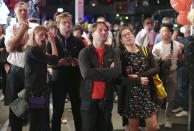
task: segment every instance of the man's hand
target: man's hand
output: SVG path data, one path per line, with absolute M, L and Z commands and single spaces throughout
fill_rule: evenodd
M 59 60 L 58 65 L 59 66 L 71 66 L 72 65 L 72 61 L 69 60 L 69 58 L 63 58 Z
M 29 28 L 29 23 L 27 22 L 21 22 L 23 23 L 19 26 L 21 26 L 20 29 L 21 31 L 26 32 Z
M 10 65 L 8 64 L 4 64 L 4 67 L 7 74 L 8 74 L 8 73 L 10 69 Z
M 141 77 L 141 84 L 144 85 L 148 85 L 149 82 L 148 77 Z
M 72 66 L 75 67 L 75 66 L 79 66 L 79 64 L 78 59 L 74 58 L 73 58 L 72 62 Z
M 169 55 L 165 55 L 162 59 L 164 61 L 166 61 L 172 58 L 172 54 L 167 54 Z
M 127 78 L 137 78 L 137 74 L 131 74 L 127 76 L 129 77 Z
M 114 68 L 115 64 L 113 61 L 110 66 L 112 68 Z
M 52 68 L 47 68 L 48 73 L 51 75 L 52 75 Z
M 26 35 L 25 37 L 25 33 L 28 31 L 29 27 L 29 24 L 27 22 L 23 22 L 20 24 L 19 31 L 16 35 L 16 36 L 9 40 L 8 42 L 8 46 L 7 48 L 8 52 L 21 51 L 23 51 L 22 47 L 25 45 L 29 37 L 29 35 Z M 21 44 L 21 41 L 24 36 L 26 41 L 25 42 Z

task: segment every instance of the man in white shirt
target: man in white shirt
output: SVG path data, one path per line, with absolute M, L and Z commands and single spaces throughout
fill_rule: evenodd
M 28 7 L 27 3 L 23 2 L 20 2 L 16 4 L 14 10 L 14 14 L 17 20 L 17 23 L 9 26 L 6 30 L 5 43 L 6 48 L 9 53 L 7 60 L 11 65 L 11 67 L 8 75 L 10 75 L 10 84 L 8 88 L 10 88 L 10 95 L 9 93 L 10 102 L 14 101 L 17 97 L 17 95 L 23 88 L 24 90 L 24 58 L 25 52 L 21 52 L 23 51 L 23 47 L 26 43 L 28 41 L 29 35 L 29 31 L 37 24 L 32 24 L 28 22 L 28 18 L 29 14 Z M 11 127 L 11 131 L 22 131 L 23 119 L 21 118 L 17 118 L 11 110 L 10 109 L 9 120 Z
M 164 24 L 167 23 L 165 24 L 170 24 L 171 23 L 171 19 L 169 17 L 165 17 L 162 19 L 162 23 Z M 154 41 L 154 45 L 158 44 L 161 40 L 161 35 L 159 34 L 161 33 L 157 34 Z
M 145 25 L 144 29 L 141 30 L 136 36 L 135 40 L 135 44 L 139 46 L 149 46 L 151 50 L 153 48 L 154 40 L 155 36 L 154 38 L 154 34 L 155 33 L 151 32 L 154 27 L 154 22 L 151 18 L 147 18 L 144 23 L 145 23 Z
M 172 116 L 172 112 L 174 101 L 174 97 L 176 89 L 177 81 L 177 71 L 176 73 L 177 65 L 177 60 L 181 60 L 182 50 L 184 47 L 183 45 L 176 41 L 172 41 L 171 38 L 173 32 L 172 25 L 168 24 L 163 24 L 160 31 L 161 36 L 162 40 L 161 42 L 154 46 L 152 51 L 153 55 L 159 59 L 162 63 L 163 66 L 161 67 L 162 73 L 164 72 L 166 73 L 162 75 L 166 78 L 165 79 L 163 79 L 163 81 L 166 87 L 167 93 L 167 100 L 165 118 L 165 125 L 163 125 L 167 128 L 172 128 L 172 123 L 171 125 L 170 119 Z

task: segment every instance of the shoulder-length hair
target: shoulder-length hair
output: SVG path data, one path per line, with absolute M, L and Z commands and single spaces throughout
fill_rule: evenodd
M 38 26 L 36 26 L 33 30 L 33 31 L 30 35 L 29 40 L 28 40 L 26 45 L 24 46 L 24 50 L 25 50 L 27 46 L 37 46 L 38 48 L 38 46 L 35 40 L 35 34 L 36 34 L 43 30 L 48 31 L 44 26 L 40 25 Z M 40 48 L 42 48 L 45 53 L 46 51 L 46 44 L 45 44 Z

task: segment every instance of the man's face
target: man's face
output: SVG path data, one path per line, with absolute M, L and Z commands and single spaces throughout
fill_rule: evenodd
M 59 25 L 58 23 L 58 27 L 61 33 L 62 32 L 66 32 L 64 33 L 71 32 L 72 28 L 72 23 L 70 18 L 68 17 L 64 17 L 62 18 L 61 19 Z
M 104 24 L 100 23 L 102 24 L 98 24 L 96 30 L 92 35 L 93 37 L 93 41 L 99 42 L 102 43 L 100 42 L 105 42 L 107 40 L 108 34 L 108 29 L 107 28 Z
M 82 32 L 81 34 L 81 30 L 75 30 L 73 33 L 75 37 L 81 38 Z
M 154 24 L 153 23 L 149 23 L 151 24 L 148 24 L 148 30 L 150 31 L 154 28 Z
M 164 39 L 166 41 L 171 39 L 172 33 L 172 31 L 171 33 L 167 27 L 162 27 L 160 31 L 160 33 L 163 41 Z
M 21 21 L 28 22 L 28 18 L 29 14 L 28 7 L 25 5 L 19 5 L 15 11 L 15 16 L 19 22 Z
M 185 29 L 185 33 L 188 33 L 186 32 L 190 33 L 190 24 L 188 25 L 184 25 Z

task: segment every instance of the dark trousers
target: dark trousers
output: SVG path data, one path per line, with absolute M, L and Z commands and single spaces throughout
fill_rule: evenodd
M 4 94 L 5 94 L 6 84 L 6 73 L 4 73 L 0 72 L 0 89 L 2 89 L 3 93 Z
M 10 88 L 9 99 L 10 97 L 10 102 L 14 101 L 17 97 L 17 95 L 23 88 L 24 90 L 24 68 L 19 67 L 17 66 L 11 65 L 11 68 L 9 74 L 10 72 L 10 86 L 7 88 Z M 17 118 L 11 110 L 10 111 L 9 116 L 9 120 L 11 127 L 11 131 L 22 131 L 22 127 L 24 120 L 21 118 Z
M 81 105 L 82 123 L 82 131 L 107 131 L 110 123 L 112 110 L 113 104 L 113 100 L 107 100 L 105 101 L 104 99 L 94 100 L 88 100 L 82 99 L 81 101 Z
M 188 101 L 189 95 L 189 81 L 188 74 L 185 67 L 183 65 L 181 68 L 180 66 L 177 70 L 177 86 L 175 98 L 175 104 L 182 107 L 184 110 L 188 110 L 188 103 L 189 99 Z
M 54 86 L 52 90 L 53 104 L 53 109 L 52 126 L 52 131 L 60 131 L 61 129 L 61 118 L 64 111 L 65 99 L 68 92 L 69 94 L 69 95 L 71 103 L 73 117 L 76 131 L 81 131 L 81 121 L 80 104 L 79 88 L 80 84 L 79 81 L 75 80 L 77 81 L 73 81 L 55 82 L 53 84 Z
M 192 100 L 191 107 L 192 105 L 191 110 L 191 116 L 190 127 L 190 131 L 194 131 L 194 81 L 192 77 L 190 75 L 190 83 L 192 87 L 191 92 Z
M 47 85 L 47 87 L 48 91 L 46 92 L 48 92 L 46 96 L 46 101 L 47 99 L 46 106 L 44 112 L 43 122 L 42 127 L 42 131 L 51 131 L 50 122 L 50 100 L 51 90 L 52 86 L 50 81 Z
M 30 116 L 30 127 L 29 131 L 42 131 L 42 124 L 44 116 L 45 109 L 31 109 L 29 110 Z

